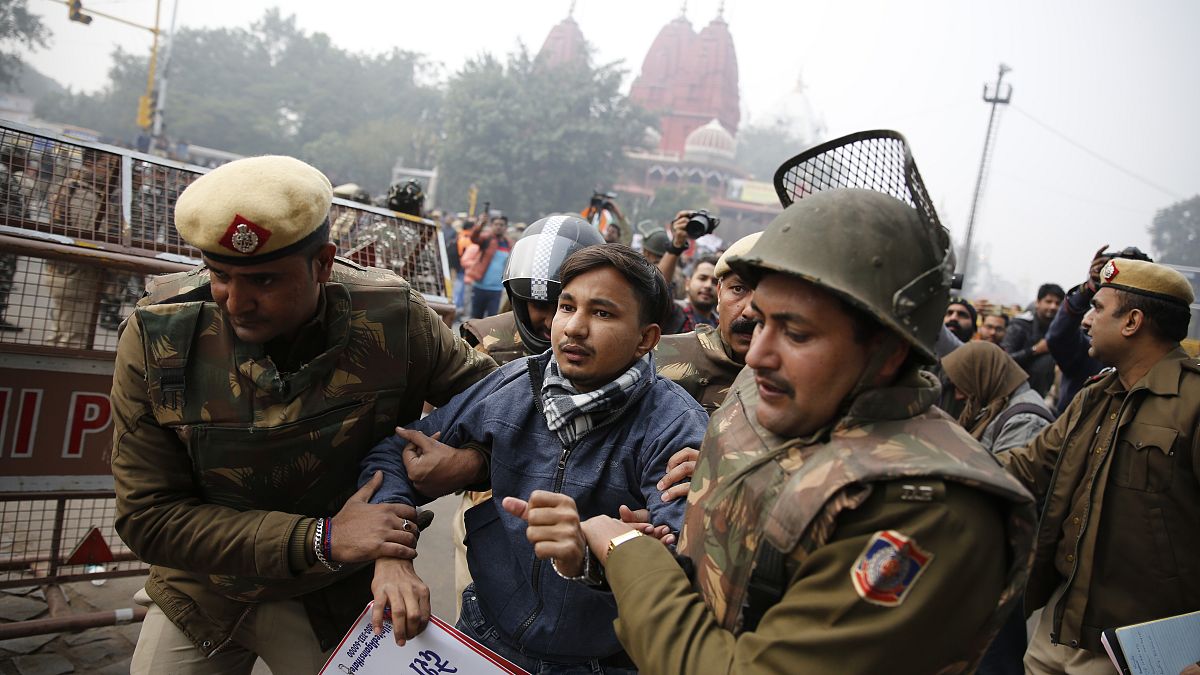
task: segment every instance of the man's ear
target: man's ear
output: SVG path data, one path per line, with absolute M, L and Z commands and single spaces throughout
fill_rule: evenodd
M 871 386 L 883 386 L 892 381 L 906 362 L 911 350 L 911 344 L 888 330 L 880 330 L 870 341 L 870 352 L 886 351 L 889 355 L 883 360 Z
M 899 371 L 907 360 L 911 350 L 911 344 L 901 339 L 893 349 L 891 354 L 884 362 L 879 374 L 889 379 L 893 378 Z
M 658 343 L 661 337 L 662 333 L 660 325 L 656 323 L 652 323 L 643 328 L 641 337 L 636 354 L 638 359 L 653 349 Z
M 336 253 L 336 245 L 330 242 L 323 245 L 318 251 L 314 259 L 314 263 L 316 266 L 316 280 L 321 283 L 330 281 L 332 271 L 332 267 Z
M 1132 337 L 1145 327 L 1146 318 L 1142 310 L 1134 308 L 1129 310 L 1122 319 L 1121 332 L 1122 336 L 1127 338 Z

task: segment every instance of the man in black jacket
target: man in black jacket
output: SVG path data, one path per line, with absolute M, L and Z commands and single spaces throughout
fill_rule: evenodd
M 1058 284 L 1046 283 L 1039 288 L 1036 303 L 1032 311 L 1027 311 L 1013 318 L 1001 346 L 1028 374 L 1030 386 L 1041 395 L 1045 396 L 1053 384 L 1055 363 L 1050 353 L 1045 337 L 1048 328 L 1065 296 L 1063 289 Z

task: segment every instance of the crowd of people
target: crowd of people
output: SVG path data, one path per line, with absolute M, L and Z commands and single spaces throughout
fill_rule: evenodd
M 630 249 L 573 214 L 553 215 L 517 229 L 495 213 L 452 227 L 466 318 L 456 336 L 402 278 L 336 258 L 327 217 L 334 189 L 319 171 L 291 157 L 235 160 L 194 181 L 175 206 L 178 234 L 204 254 L 204 267 L 155 279 L 121 333 L 114 377 L 112 462 L 121 538 L 152 568 L 140 601 L 150 607 L 132 662 L 133 672 L 246 673 L 260 655 L 275 672 L 316 672 L 368 601 L 376 632 L 389 623 L 400 643 L 421 634 L 430 620 L 429 590 L 411 565 L 428 522 L 420 508 L 440 496 L 463 493 L 457 531 L 460 630 L 523 669 L 538 673 L 1112 672 L 1101 631 L 1200 609 L 1194 528 L 1200 517 L 1200 363 L 1181 349 L 1194 296 L 1187 279 L 1134 250 L 1097 252 L 1083 283 L 1068 292 L 1047 283 L 1027 313 L 982 315 L 948 288 L 954 261 L 950 237 L 929 211 L 873 189 L 827 188 L 791 202 L 765 231 L 734 242 L 716 258 L 697 257 L 681 272 L 689 211 Z

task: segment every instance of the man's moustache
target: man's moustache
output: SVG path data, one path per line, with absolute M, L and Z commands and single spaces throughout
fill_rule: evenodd
M 754 320 L 739 317 L 730 324 L 730 330 L 732 334 L 739 334 L 752 335 L 754 331 L 756 324 Z
M 770 371 L 758 369 L 754 370 L 756 377 L 767 382 L 773 387 L 780 390 L 790 397 L 795 395 L 795 389 L 789 382 Z

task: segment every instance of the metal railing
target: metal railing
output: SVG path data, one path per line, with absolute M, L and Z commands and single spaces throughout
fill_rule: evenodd
M 115 532 L 113 525 L 115 514 L 115 497 L 113 491 L 41 492 L 0 493 L 0 589 L 36 585 L 143 575 L 149 567 L 137 559 Z M 99 535 L 112 555 L 112 560 L 91 559 L 84 554 L 77 563 L 70 560 L 71 555 L 94 528 L 98 528 Z
M 139 621 L 145 617 L 145 608 L 139 607 L 74 614 L 58 584 L 145 575 L 148 569 L 123 543 L 113 529 L 115 504 L 113 491 L 39 492 L 0 493 L 0 590 L 37 586 L 43 591 L 48 616 L 0 624 L 0 640 Z
M 181 192 L 207 169 L 107 145 L 86 142 L 0 119 L 0 344 L 59 347 L 74 350 L 115 350 L 115 326 L 131 310 L 149 275 L 186 269 L 200 263 L 200 253 L 180 239 L 174 225 L 174 206 Z M 452 316 L 447 258 L 439 226 L 432 221 L 336 198 L 330 213 L 331 233 L 340 254 L 366 266 L 382 267 L 400 274 L 443 315 Z

